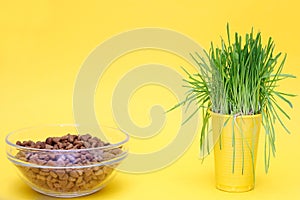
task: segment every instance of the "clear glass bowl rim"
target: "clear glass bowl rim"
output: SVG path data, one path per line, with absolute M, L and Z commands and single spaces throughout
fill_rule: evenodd
M 26 130 L 42 128 L 49 127 L 62 127 L 66 126 L 71 127 L 80 127 L 80 125 L 78 124 L 47 124 L 45 125 L 33 126 L 19 129 L 11 132 L 7 134 L 7 135 L 5 138 L 6 144 L 12 147 L 22 150 L 31 150 L 37 152 L 43 152 L 62 153 L 68 153 L 77 152 L 90 151 L 97 150 L 110 149 L 112 148 L 121 146 L 127 142 L 128 142 L 129 138 L 129 134 L 127 133 L 123 130 L 119 128 L 109 127 L 105 127 L 117 130 L 118 130 L 125 135 L 125 139 L 122 140 L 122 141 L 115 143 L 111 143 L 108 145 L 100 147 L 89 148 L 81 149 L 61 150 L 45 149 L 41 149 L 26 147 L 21 146 L 13 143 L 9 141 L 9 137 L 18 132 Z

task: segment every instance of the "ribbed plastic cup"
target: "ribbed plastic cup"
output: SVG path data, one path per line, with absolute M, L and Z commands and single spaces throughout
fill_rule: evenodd
M 245 192 L 253 189 L 255 185 L 255 172 L 257 149 L 262 118 L 261 114 L 241 116 L 234 117 L 229 115 L 222 115 L 214 113 L 211 113 L 212 117 L 212 123 L 214 138 L 217 142 L 214 148 L 215 164 L 215 176 L 217 189 L 229 192 Z

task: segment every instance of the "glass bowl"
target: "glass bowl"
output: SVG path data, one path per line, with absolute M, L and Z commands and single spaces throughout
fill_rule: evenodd
M 61 125 L 48 125 L 23 129 L 9 133 L 6 137 L 6 151 L 8 159 L 16 166 L 23 181 L 36 191 L 46 195 L 57 197 L 74 197 L 87 195 L 95 192 L 103 188 L 112 178 L 116 168 L 128 154 L 127 142 L 129 138 L 127 134 L 120 130 L 115 128 L 102 128 L 102 134 L 99 134 L 99 130 L 94 130 L 76 125 L 59 124 Z M 91 146 L 90 147 L 81 149 L 41 149 L 30 147 L 21 146 L 23 141 L 45 141 L 48 137 L 57 138 L 68 134 L 75 135 L 84 135 L 89 134 L 85 140 L 89 138 L 92 144 L 94 137 L 100 138 L 104 145 L 96 147 Z

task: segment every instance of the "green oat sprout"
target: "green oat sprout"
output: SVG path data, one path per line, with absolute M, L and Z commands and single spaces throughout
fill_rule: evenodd
M 262 114 L 262 122 L 265 132 L 264 157 L 265 157 L 265 172 L 269 170 L 271 153 L 274 157 L 276 152 L 275 143 L 276 133 L 274 127 L 275 121 L 278 121 L 285 130 L 290 134 L 281 117 L 290 118 L 288 114 L 278 103 L 279 100 L 287 104 L 290 108 L 294 107 L 288 98 L 296 96 L 294 95 L 279 91 L 279 82 L 289 78 L 296 78 L 294 75 L 282 73 L 283 68 L 288 54 L 274 53 L 275 45 L 273 40 L 270 36 L 266 45 L 263 45 L 261 33 L 259 32 L 255 34 L 253 28 L 250 33 L 245 34 L 244 38 L 236 32 L 231 42 L 229 24 L 227 24 L 227 42 L 221 37 L 221 47 L 216 47 L 211 42 L 210 51 L 206 55 L 209 59 L 209 65 L 203 57 L 196 52 L 191 55 L 196 64 L 198 71 L 196 74 L 192 74 L 183 68 L 189 78 L 183 80 L 186 84 L 184 87 L 188 88 L 186 99 L 179 103 L 169 110 L 170 111 L 180 106 L 185 106 L 188 108 L 191 103 L 196 103 L 197 108 L 188 118 L 184 120 L 183 124 L 187 123 L 199 110 L 202 111 L 202 125 L 200 139 L 200 147 L 203 147 L 208 136 L 210 119 L 211 118 L 210 111 L 216 113 L 230 115 L 234 117 L 238 116 L 249 115 Z

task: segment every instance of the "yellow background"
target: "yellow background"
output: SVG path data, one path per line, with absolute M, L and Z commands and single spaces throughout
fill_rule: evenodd
M 73 122 L 72 99 L 73 89 L 77 74 L 84 60 L 95 47 L 112 36 L 121 32 L 143 27 L 158 27 L 171 29 L 189 36 L 207 49 L 211 41 L 218 42 L 220 35 L 224 36 L 226 23 L 230 22 L 232 31 L 247 32 L 253 26 L 265 36 L 273 36 L 277 50 L 288 53 L 285 72 L 294 74 L 299 77 L 300 15 L 298 1 L 254 0 L 202 1 L 178 1 L 174 0 L 156 1 L 137 0 L 123 1 L 73 1 L 51 0 L 47 1 L 0 1 L 0 150 L 0 175 L 1 179 L 0 200 L 14 200 L 51 199 L 35 192 L 20 181 L 12 164 L 6 159 L 4 138 L 7 133 L 16 129 L 41 124 Z M 234 194 L 217 191 L 214 186 L 214 173 L 213 156 L 208 157 L 202 165 L 198 157 L 198 142 L 197 138 L 187 152 L 175 164 L 156 172 L 138 175 L 134 174 L 119 173 L 107 187 L 95 194 L 77 199 L 267 199 L 300 199 L 300 154 L 299 147 L 300 137 L 298 129 L 300 122 L 298 115 L 300 101 L 298 97 L 293 100 L 294 109 L 290 110 L 292 121 L 286 122 L 293 134 L 287 135 L 278 125 L 277 130 L 277 159 L 272 159 L 269 174 L 264 174 L 262 136 L 258 155 L 256 187 L 254 191 L 240 194 Z M 119 58 L 103 76 L 104 89 L 108 95 L 101 97 L 96 92 L 95 99 L 96 112 L 100 122 L 106 124 L 112 123 L 111 111 L 107 105 L 111 96 L 109 92 L 115 83 L 109 77 L 117 77 L 120 66 L 125 72 L 133 66 L 153 61 L 173 67 L 181 73 L 179 66 L 186 64 L 183 60 L 167 53 L 166 52 L 138 52 Z M 155 91 L 165 92 L 163 88 L 149 88 L 138 89 L 129 104 L 132 120 L 141 126 L 149 124 L 148 110 L 154 104 L 159 103 L 167 109 L 176 103 L 176 98 L 167 91 L 165 97 L 158 98 Z M 130 142 L 132 151 L 147 152 L 161 148 L 172 139 L 180 124 L 179 110 L 168 115 L 166 126 L 157 136 L 143 143 L 136 140 Z M 279 86 L 284 90 L 299 94 L 299 79 L 288 81 Z

